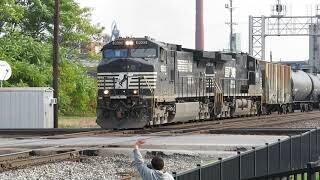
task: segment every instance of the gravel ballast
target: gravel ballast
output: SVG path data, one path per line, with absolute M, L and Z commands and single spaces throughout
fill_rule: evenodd
M 274 128 L 319 128 L 320 126 L 320 120 L 316 119 L 317 120 L 308 120 L 296 122 L 287 123 L 279 124 L 272 126 L 269 127 Z
M 132 164 L 132 154 L 120 153 L 122 154 L 113 154 L 109 156 L 104 156 L 90 157 L 80 162 L 75 162 L 67 161 L 37 166 L 0 173 L 0 179 L 3 180 L 15 179 L 20 180 L 34 180 L 61 179 L 76 180 L 83 179 L 90 180 L 88 179 L 99 180 L 103 179 L 110 180 L 117 180 L 127 176 L 133 176 L 133 179 L 139 179 L 135 169 Z M 193 168 L 199 163 L 204 164 L 216 161 L 218 157 L 217 155 L 201 154 L 184 154 L 172 153 L 168 155 L 162 153 L 157 154 L 165 160 L 166 171 L 171 172 L 175 171 L 179 172 Z M 145 153 L 145 162 L 150 162 L 155 153 L 150 152 Z M 224 157 L 231 156 L 235 153 L 230 151 L 230 154 L 219 155 L 219 157 Z

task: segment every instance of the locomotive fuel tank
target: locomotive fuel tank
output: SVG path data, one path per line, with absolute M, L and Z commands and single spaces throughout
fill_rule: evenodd
M 308 74 L 300 70 L 296 71 L 293 71 L 292 74 L 292 81 L 293 87 L 292 94 L 293 92 L 294 101 L 306 101 L 311 94 L 313 89 L 313 84 L 312 80 Z

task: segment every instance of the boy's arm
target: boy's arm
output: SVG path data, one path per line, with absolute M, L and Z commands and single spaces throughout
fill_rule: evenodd
M 140 174 L 143 179 L 145 179 L 151 176 L 152 170 L 147 167 L 144 163 L 143 157 L 142 156 L 139 150 L 139 148 L 143 143 L 144 145 L 144 141 L 139 141 L 135 143 L 134 148 L 134 157 L 135 165 Z

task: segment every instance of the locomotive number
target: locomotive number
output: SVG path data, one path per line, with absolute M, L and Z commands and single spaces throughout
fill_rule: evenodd
M 148 43 L 148 41 L 136 41 L 136 43 L 135 41 L 136 45 L 147 45 Z
M 124 41 L 115 41 L 111 43 L 113 44 L 111 45 L 124 45 Z

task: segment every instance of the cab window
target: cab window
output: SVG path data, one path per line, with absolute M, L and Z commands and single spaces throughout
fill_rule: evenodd
M 157 50 L 154 48 L 149 48 L 145 49 L 131 49 L 131 57 L 142 58 L 152 58 L 157 57 Z
M 126 49 L 108 49 L 104 50 L 103 54 L 105 58 L 121 58 L 128 57 L 128 50 Z

